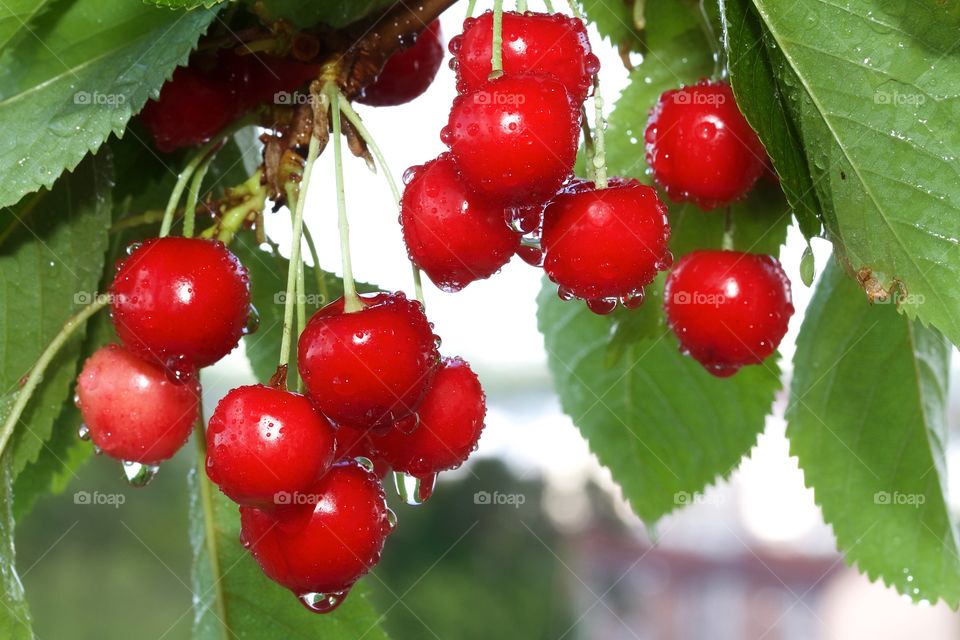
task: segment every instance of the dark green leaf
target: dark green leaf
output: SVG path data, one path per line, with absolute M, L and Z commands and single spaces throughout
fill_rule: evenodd
M 9 455 L 4 455 L 0 462 L 0 563 L 4 569 L 0 573 L 0 588 L 2 588 L 2 600 L 0 610 L 0 637 L 10 640 L 33 640 L 30 614 L 23 588 L 15 566 L 14 530 L 12 478 Z
M 386 640 L 386 635 L 380 628 L 380 617 L 368 602 L 362 583 L 353 589 L 350 595 L 336 611 L 323 615 L 312 614 L 298 602 L 292 593 L 265 577 L 256 563 L 239 542 L 239 519 L 238 506 L 222 495 L 205 477 L 199 478 L 194 470 L 190 475 L 191 503 L 190 539 L 194 554 L 193 587 L 195 594 L 194 640 L 218 640 L 275 638 L 313 640 L 320 638 L 327 640 Z
M 651 522 L 689 501 L 691 496 L 718 478 L 727 476 L 754 443 L 780 384 L 778 369 L 774 358 L 759 366 L 744 367 L 734 378 L 720 379 L 711 376 L 694 360 L 680 354 L 674 337 L 665 331 L 652 338 L 622 342 L 617 359 L 608 357 L 611 323 L 608 318 L 594 315 L 581 304 L 559 301 L 552 286 L 546 285 L 540 295 L 538 319 L 540 330 L 544 333 L 549 365 L 563 409 L 573 419 L 601 463 L 609 468 L 637 515 Z
M 810 0 L 785 3 L 778 0 L 754 0 L 769 39 L 768 49 L 781 52 L 782 65 L 773 67 L 802 139 L 829 236 L 839 257 L 849 270 L 871 276 L 885 288 L 897 288 L 908 293 L 901 308 L 909 316 L 934 325 L 956 344 L 960 342 L 960 205 L 956 158 L 960 157 L 960 131 L 956 126 L 957 98 L 960 93 L 960 50 L 955 45 L 960 20 L 950 3 L 924 2 L 907 4 L 860 0 L 839 4 Z
M 262 4 L 268 15 L 273 18 L 283 18 L 300 28 L 306 28 L 321 23 L 334 28 L 340 28 L 394 5 L 396 0 L 259 0 L 257 4 Z
M 730 81 L 740 108 L 763 142 L 780 178 L 781 186 L 798 220 L 801 231 L 809 238 L 821 232 L 820 209 L 800 137 L 774 75 L 770 55 L 780 55 L 778 51 L 767 52 L 763 27 L 748 0 L 724 0 L 721 4 L 724 10 L 724 38 L 729 58 Z
M 615 46 L 620 46 L 634 50 L 641 48 L 643 25 L 638 23 L 635 14 L 635 0 L 578 0 L 585 18 L 589 23 L 593 23 L 602 36 L 609 39 Z M 643 0 L 639 0 L 639 5 L 643 6 Z M 641 11 L 641 17 L 646 12 Z
M 143 0 L 147 3 L 171 9 L 183 9 L 190 10 L 202 7 L 209 9 L 227 0 Z
M 231 248 L 250 272 L 253 303 L 260 315 L 260 326 L 258 330 L 245 338 L 245 348 L 255 375 L 262 382 L 266 382 L 275 372 L 280 352 L 287 278 L 288 260 L 272 248 L 264 249 L 256 246 L 252 234 L 245 233 L 237 236 Z M 304 301 L 308 318 L 319 308 L 342 295 L 342 281 L 332 274 L 307 267 L 305 275 L 306 294 Z M 357 282 L 357 289 L 362 292 L 377 291 L 376 287 Z
M 107 0 L 78 0 L 59 4 L 36 17 L 33 24 L 10 35 L 0 57 L 0 121 L 4 122 L 6 142 L 0 150 L 0 172 L 5 176 L 0 191 L 0 206 L 11 205 L 42 186 L 51 186 L 64 170 L 72 170 L 87 153 L 97 149 L 111 133 L 121 133 L 132 115 L 140 110 L 148 97 L 154 96 L 177 64 L 181 64 L 214 17 L 215 11 L 172 12 L 137 2 L 114 2 Z
M 2 235 L 0 262 L 0 337 L 0 389 L 11 397 L 19 387 L 19 382 L 69 317 L 93 300 L 103 270 L 111 208 L 112 164 L 105 154 L 84 161 L 76 171 L 58 181 L 52 191 L 29 195 L 20 205 L 0 211 L 0 227 Z M 51 428 L 69 395 L 83 338 L 82 328 L 72 336 L 54 359 L 28 405 L 10 442 L 12 471 L 15 475 L 36 458 L 51 433 Z
M 945 456 L 950 346 L 940 333 L 898 314 L 893 305 L 870 306 L 859 292 L 856 284 L 831 262 L 819 282 L 798 338 L 787 418 L 792 454 L 796 456 L 844 555 L 872 579 L 880 579 L 916 600 L 942 598 L 955 608 L 960 600 L 960 565 L 957 531 L 946 501 L 946 469 Z

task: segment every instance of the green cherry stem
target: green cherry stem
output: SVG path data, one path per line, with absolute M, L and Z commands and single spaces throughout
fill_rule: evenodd
M 217 147 L 211 151 L 211 152 L 197 168 L 192 178 L 188 192 L 184 213 L 184 217 L 183 236 L 189 238 L 193 237 L 195 226 L 195 221 L 196 207 L 199 199 L 199 195 L 202 184 L 212 162 L 216 158 Z
M 466 11 L 466 18 L 470 18 L 473 14 L 475 9 L 476 3 L 477 0 L 469 0 Z
M 347 119 L 354 127 L 365 142 L 379 165 L 393 195 L 399 209 L 402 196 L 398 185 L 384 155 L 360 117 L 352 107 L 346 97 L 340 94 L 341 106 L 343 112 Z M 411 260 L 410 262 L 413 276 L 416 299 L 424 305 L 422 278 L 419 267 Z
M 594 163 L 595 151 L 592 131 L 587 116 L 586 106 L 581 106 L 581 127 L 584 139 L 584 152 L 585 160 L 584 167 L 588 180 L 595 181 L 595 172 Z
M 555 13 L 555 11 L 551 0 L 544 0 L 544 4 L 547 12 L 550 13 Z
M 298 295 L 297 288 L 297 276 L 301 259 L 301 245 L 304 209 L 313 167 L 319 154 L 319 139 L 315 136 L 311 136 L 309 144 L 307 157 L 305 161 L 299 195 L 294 206 L 293 224 L 293 230 L 288 268 L 280 358 L 278 366 L 284 366 L 289 365 L 292 340 L 293 328 L 294 305 Z
M 107 296 L 98 295 L 92 303 L 82 309 L 68 320 L 43 351 L 37 361 L 26 375 L 21 389 L 17 394 L 16 399 L 0 430 L 0 455 L 4 451 L 27 404 L 43 378 L 46 369 L 58 352 L 77 328 L 83 326 L 86 321 L 98 311 L 108 305 L 108 300 Z
M 159 233 L 160 238 L 166 237 L 170 232 L 175 213 L 184 191 L 197 168 L 209 152 L 212 146 L 209 142 L 200 149 L 201 150 L 191 158 L 179 174 L 167 204 L 164 214 Z
M 329 99 L 331 109 L 332 133 L 334 153 L 334 163 L 338 212 L 338 225 L 340 237 L 343 274 L 344 312 L 349 313 L 361 310 L 362 306 L 356 290 L 352 269 L 349 238 L 349 224 L 346 211 L 343 166 L 341 132 L 341 95 L 336 85 L 331 82 L 323 88 Z
M 494 79 L 503 75 L 502 58 L 502 24 L 503 0 L 495 0 L 493 11 L 491 69 L 489 79 Z
M 517 0 L 516 5 L 516 9 L 518 13 L 523 13 L 527 11 L 527 0 Z
M 605 119 L 603 115 L 603 100 L 601 95 L 599 78 L 595 76 L 593 80 L 594 89 L 593 98 L 595 110 L 595 118 L 593 134 L 594 150 L 593 161 L 595 180 L 595 184 L 598 189 L 604 189 L 608 187 L 606 162 L 605 155 L 605 130 L 606 126 Z

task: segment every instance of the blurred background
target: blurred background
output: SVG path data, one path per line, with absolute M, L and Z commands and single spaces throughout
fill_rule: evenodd
M 426 285 L 428 312 L 442 338 L 444 355 L 463 355 L 480 375 L 488 396 L 487 426 L 474 459 L 459 470 L 442 475 L 433 498 L 420 508 L 403 505 L 391 495 L 400 523 L 375 574 L 365 579 L 393 639 L 696 640 L 881 640 L 914 637 L 935 640 L 960 637 L 960 617 L 942 605 L 918 604 L 857 574 L 836 551 L 832 532 L 823 522 L 784 437 L 784 398 L 779 399 L 758 443 L 729 480 L 688 499 L 689 505 L 648 528 L 632 514 L 606 471 L 596 461 L 553 395 L 535 315 L 541 273 L 516 259 L 498 275 L 451 296 Z M 188 639 L 192 620 L 186 474 L 193 462 L 193 447 L 185 447 L 145 490 L 127 487 L 117 464 L 97 457 L 84 467 L 63 495 L 41 501 L 17 531 L 18 561 L 40 640 Z M 348 158 L 346 170 L 355 275 L 389 289 L 412 289 L 395 208 L 383 177 L 369 173 L 362 161 Z M 406 167 L 427 161 L 444 149 L 438 136 L 455 92 L 452 72 L 444 67 L 429 92 L 409 105 L 381 110 L 360 108 L 398 178 Z M 323 268 L 340 272 L 332 162 L 329 152 L 317 163 L 306 216 L 317 241 Z M 794 340 L 811 294 L 799 281 L 801 236 L 793 230 L 782 260 L 793 283 L 797 311 L 782 347 L 784 377 L 789 378 Z M 228 389 L 253 379 L 241 348 L 203 375 L 206 415 Z M 593 32 L 592 43 L 603 64 L 601 76 L 609 106 L 626 83 L 626 72 L 612 47 Z M 75 494 L 85 491 L 124 496 L 121 505 L 75 505 Z M 288 217 L 277 213 L 268 229 L 282 247 L 289 241 Z M 446 38 L 458 33 L 464 7 L 457 5 L 441 20 Z M 814 243 L 818 271 L 830 257 L 828 242 Z M 948 450 L 951 471 L 960 466 L 960 446 Z M 952 474 L 951 496 L 960 495 L 956 472 Z M 958 424 L 955 401 L 950 423 Z

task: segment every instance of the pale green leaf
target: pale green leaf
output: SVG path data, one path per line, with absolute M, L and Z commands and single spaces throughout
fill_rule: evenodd
M 15 567 L 14 528 L 12 478 L 9 455 L 4 455 L 0 461 L 0 567 L 0 588 L 2 588 L 2 600 L 0 608 L 0 637 L 9 640 L 33 640 L 31 618 L 23 587 Z

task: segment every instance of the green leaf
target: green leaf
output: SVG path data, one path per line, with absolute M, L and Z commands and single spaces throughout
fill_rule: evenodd
M 257 0 L 257 4 L 262 4 L 267 15 L 273 18 L 284 18 L 299 28 L 307 28 L 321 23 L 338 29 L 385 9 L 395 4 L 395 0 Z
M 0 389 L 11 397 L 19 387 L 19 382 L 69 317 L 93 300 L 104 264 L 111 207 L 112 165 L 106 153 L 86 160 L 73 174 L 59 180 L 52 191 L 30 195 L 17 206 L 0 211 L 0 232 L 2 239 L 0 261 L 0 361 Z M 50 435 L 52 426 L 68 398 L 82 344 L 83 330 L 78 330 L 68 341 L 49 366 L 43 380 L 30 401 L 10 442 L 11 466 L 14 476 L 35 459 Z
M 776 48 L 769 52 L 766 46 L 764 29 L 748 0 L 728 0 L 722 2 L 724 39 L 729 58 L 730 81 L 741 110 L 763 142 L 780 178 L 781 186 L 805 236 L 809 238 L 817 235 L 821 232 L 820 208 L 800 138 L 774 74 L 771 57 L 781 55 Z
M 194 640 L 231 640 L 235 638 L 266 638 L 344 640 L 386 640 L 387 636 L 380 627 L 381 618 L 369 603 L 362 583 L 353 589 L 342 605 L 332 613 L 319 615 L 310 612 L 298 602 L 292 593 L 267 578 L 239 542 L 240 528 L 238 507 L 218 491 L 205 477 L 199 478 L 195 470 L 190 473 L 191 511 L 190 537 L 194 555 L 193 588 L 195 595 Z
M 614 45 L 636 50 L 641 48 L 643 26 L 637 24 L 637 20 L 634 14 L 635 2 L 643 6 L 643 0 L 619 0 L 612 2 L 608 0 L 577 0 L 586 20 L 595 25 L 601 36 L 609 39 Z M 641 11 L 641 15 L 646 12 Z
M 869 306 L 855 284 L 832 262 L 821 277 L 798 338 L 787 418 L 791 453 L 796 456 L 807 480 L 846 557 L 872 579 L 880 579 L 916 600 L 942 598 L 954 608 L 960 601 L 960 566 L 957 531 L 946 500 L 946 466 L 945 462 L 950 346 L 940 333 L 898 314 L 892 305 Z
M 960 82 L 960 49 L 954 46 L 960 19 L 948 3 L 923 2 L 907 5 L 869 0 L 854 0 L 840 4 L 811 0 L 786 3 L 775 0 L 754 0 L 770 41 L 769 47 L 782 53 L 783 66 L 775 69 L 803 142 L 827 229 L 837 254 L 849 271 L 871 276 L 883 286 L 906 292 L 901 308 L 909 316 L 934 325 L 956 344 L 960 344 L 960 208 L 957 161 L 960 154 L 960 131 L 955 125 Z
M 50 187 L 64 170 L 72 170 L 88 152 L 96 150 L 112 132 L 120 134 L 133 114 L 140 110 L 148 98 L 154 96 L 177 64 L 185 63 L 190 51 L 215 15 L 215 11 L 202 10 L 182 14 L 146 5 L 140 2 L 114 2 L 107 0 L 76 0 L 60 4 L 36 17 L 31 25 L 12 33 L 0 51 L 0 118 L 6 126 L 6 142 L 0 146 L 0 172 L 5 177 L 0 187 L 0 206 L 10 205 L 43 186 Z
M 245 338 L 245 348 L 256 378 L 265 383 L 275 372 L 280 352 L 288 266 L 289 262 L 274 247 L 262 248 L 257 246 L 252 233 L 241 233 L 236 238 L 230 247 L 250 272 L 252 301 L 260 316 L 259 330 Z M 330 273 L 316 270 L 308 266 L 305 271 L 306 294 L 304 302 L 308 319 L 319 308 L 341 296 L 343 292 L 341 279 Z M 375 286 L 357 282 L 357 289 L 361 292 L 378 291 Z M 295 356 L 296 347 L 295 343 L 293 348 Z
M 14 534 L 15 523 L 13 513 L 12 473 L 10 467 L 10 456 L 5 454 L 0 462 L 0 563 L 4 567 L 0 574 L 0 588 L 2 588 L 2 607 L 0 607 L 0 637 L 12 640 L 33 640 L 30 615 L 22 584 L 16 570 L 15 559 Z
M 143 0 L 148 4 L 150 4 L 171 9 L 181 9 L 190 10 L 203 7 L 209 9 L 227 0 Z
M 609 469 L 636 513 L 649 522 L 688 502 L 691 496 L 719 477 L 727 477 L 756 440 L 780 383 L 775 357 L 758 366 L 745 367 L 733 378 L 721 379 L 711 376 L 693 359 L 682 355 L 672 334 L 664 330 L 655 337 L 623 343 L 614 362 L 608 356 L 611 322 L 608 318 L 594 315 L 582 304 L 559 301 L 553 286 L 546 284 L 539 297 L 538 324 L 545 337 L 548 362 L 564 412 L 571 416 L 600 462 Z
M 0 51 L 6 48 L 9 42 L 19 34 L 29 31 L 30 25 L 35 18 L 43 12 L 49 9 L 52 4 L 52 0 L 7 0 L 0 8 Z

